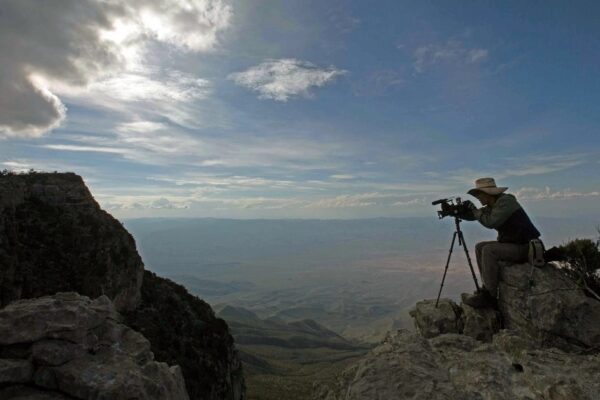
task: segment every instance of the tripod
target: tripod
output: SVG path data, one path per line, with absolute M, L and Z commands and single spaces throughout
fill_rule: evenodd
M 463 233 L 460 228 L 461 219 L 455 215 L 455 231 L 454 231 L 444 272 L 443 277 L 438 294 L 435 306 L 437 308 L 448 269 L 456 238 L 458 237 L 459 246 L 463 246 L 466 256 L 472 275 L 477 291 L 480 290 L 476 276 L 472 264 L 468 249 L 467 248 Z

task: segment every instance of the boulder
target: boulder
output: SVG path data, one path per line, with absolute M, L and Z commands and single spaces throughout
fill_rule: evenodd
M 155 362 L 150 343 L 141 334 L 120 323 L 121 317 L 115 310 L 111 301 L 105 295 L 93 300 L 72 292 L 13 302 L 0 311 L 0 355 L 21 355 L 25 359 L 12 359 L 0 358 L 0 382 L 3 386 L 0 399 L 61 399 L 68 398 L 105 400 L 148 399 L 182 400 L 189 399 L 180 367 Z
M 539 268 L 526 264 L 506 265 L 501 269 L 499 289 L 499 307 L 505 328 L 515 330 L 547 347 L 556 346 L 566 350 L 573 350 L 600 347 L 600 302 L 585 295 L 583 291 L 555 266 L 548 264 Z
M 414 319 L 415 327 L 422 336 L 426 338 L 430 338 L 445 333 L 462 333 L 462 328 L 461 310 L 455 302 L 445 298 L 440 300 L 436 308 L 436 300 L 430 299 L 417 302 L 415 308 L 409 312 Z
M 462 311 L 461 316 L 463 329 L 461 333 L 480 341 L 489 342 L 492 340 L 493 335 L 499 331 L 501 327 L 501 321 L 499 312 L 492 308 L 474 308 L 464 303 L 464 293 L 463 296 L 463 301 L 460 306 Z

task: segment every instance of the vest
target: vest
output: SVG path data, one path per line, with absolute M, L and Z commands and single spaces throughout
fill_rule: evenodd
M 540 232 L 535 227 L 522 207 L 518 209 L 499 227 L 495 229 L 498 231 L 498 242 L 521 244 L 526 244 L 533 239 L 539 238 Z

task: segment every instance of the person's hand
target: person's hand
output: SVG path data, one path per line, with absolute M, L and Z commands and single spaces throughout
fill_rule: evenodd
M 473 211 L 477 209 L 477 207 L 469 200 L 467 200 L 463 202 L 464 207 L 465 207 L 471 211 Z

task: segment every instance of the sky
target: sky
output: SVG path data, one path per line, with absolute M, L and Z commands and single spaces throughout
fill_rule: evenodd
M 118 217 L 337 218 L 388 217 L 436 215 L 430 202 L 442 197 L 464 196 L 476 178 L 490 176 L 513 192 L 531 215 L 600 219 L 600 3 L 592 1 L 528 1 L 478 2 L 472 1 L 230 0 L 1 0 L 0 5 L 0 170 L 72 171 L 83 176 L 101 206 Z

